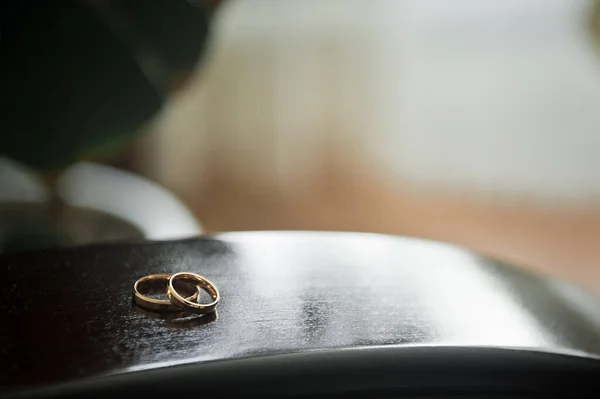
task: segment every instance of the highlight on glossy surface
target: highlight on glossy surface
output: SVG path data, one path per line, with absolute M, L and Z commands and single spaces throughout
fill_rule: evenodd
M 134 283 L 133 290 L 133 299 L 136 305 L 148 310 L 168 312 L 180 311 L 180 308 L 174 305 L 168 300 L 161 300 L 152 298 L 142 294 L 140 291 L 140 285 L 144 285 L 159 282 L 164 283 L 166 292 L 168 283 L 171 276 L 171 274 L 151 274 L 153 275 L 148 275 L 139 279 Z M 195 291 L 185 299 L 190 302 L 196 301 L 199 295 L 199 287 L 196 287 Z
M 168 281 L 167 295 L 172 304 L 176 306 L 180 309 L 191 313 L 202 314 L 206 314 L 214 312 L 220 300 L 220 295 L 215 285 L 205 278 L 195 273 L 181 272 L 172 275 Z M 174 288 L 174 282 L 181 280 L 194 284 L 197 284 L 198 288 L 204 289 L 212 297 L 212 302 L 206 304 L 202 304 L 185 298 Z

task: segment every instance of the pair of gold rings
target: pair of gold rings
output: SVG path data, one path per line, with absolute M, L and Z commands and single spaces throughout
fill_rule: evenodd
M 146 276 L 139 279 L 134 283 L 133 290 L 133 301 L 139 306 L 146 309 L 161 312 L 185 312 L 197 314 L 206 314 L 214 312 L 220 300 L 220 295 L 215 285 L 205 278 L 197 274 L 186 272 L 171 274 L 155 274 Z M 146 291 L 142 288 L 150 288 L 153 284 L 155 289 L 157 284 L 166 289 L 166 293 L 168 300 L 155 299 L 145 295 L 140 291 Z M 200 290 L 206 291 L 210 296 L 212 301 L 206 304 L 200 303 L 198 301 Z

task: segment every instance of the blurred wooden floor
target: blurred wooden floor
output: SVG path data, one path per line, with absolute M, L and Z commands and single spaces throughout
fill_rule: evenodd
M 524 203 L 510 206 L 499 203 L 478 201 L 473 198 L 464 197 L 460 199 L 416 192 L 407 188 L 390 190 L 379 184 L 338 176 L 336 185 L 331 185 L 331 180 L 324 181 L 308 194 L 299 193 L 283 198 L 268 193 L 260 194 L 250 188 L 231 183 L 227 176 L 213 176 L 201 193 L 184 198 L 196 213 L 208 231 L 273 230 L 327 230 L 372 232 L 415 236 L 462 245 L 539 273 L 552 275 L 575 283 L 600 294 L 600 207 L 554 210 Z

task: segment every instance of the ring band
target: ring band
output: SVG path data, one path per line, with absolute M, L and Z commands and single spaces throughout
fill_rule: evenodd
M 220 295 L 215 285 L 205 278 L 197 274 L 185 272 L 181 272 L 172 275 L 168 281 L 167 295 L 169 299 L 173 304 L 181 309 L 190 313 L 203 314 L 207 314 L 214 311 L 220 299 Z M 207 304 L 201 304 L 185 298 L 176 291 L 174 287 L 174 283 L 179 280 L 182 280 L 195 285 L 209 293 L 213 301 Z
M 141 278 L 136 281 L 133 286 L 133 298 L 136 305 L 149 310 L 169 312 L 180 311 L 180 309 L 168 300 L 162 300 L 156 299 L 143 295 L 139 290 L 139 285 L 141 284 L 158 282 L 162 281 L 166 287 L 172 274 L 153 274 Z M 197 300 L 200 292 L 198 287 L 194 287 L 196 288 L 194 293 L 185 299 L 191 302 Z

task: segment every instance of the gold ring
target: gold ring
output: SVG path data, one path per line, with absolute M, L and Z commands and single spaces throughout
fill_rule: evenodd
M 171 274 L 153 274 L 141 278 L 136 281 L 133 286 L 133 297 L 135 304 L 145 309 L 156 311 L 172 312 L 173 311 L 180 311 L 180 309 L 168 300 L 160 300 L 151 298 L 142 294 L 139 290 L 140 284 L 149 284 L 159 282 L 163 282 L 164 286 L 168 284 Z M 195 292 L 185 299 L 191 302 L 197 300 L 200 292 L 198 287 L 192 287 L 195 288 Z
M 181 309 L 190 313 L 203 314 L 207 314 L 214 311 L 220 299 L 220 295 L 215 285 L 205 278 L 197 274 L 185 272 L 181 272 L 172 275 L 168 281 L 167 295 L 169 299 L 173 304 Z M 213 301 L 207 304 L 201 304 L 185 298 L 178 293 L 174 287 L 174 283 L 179 279 L 198 286 L 208 292 Z

